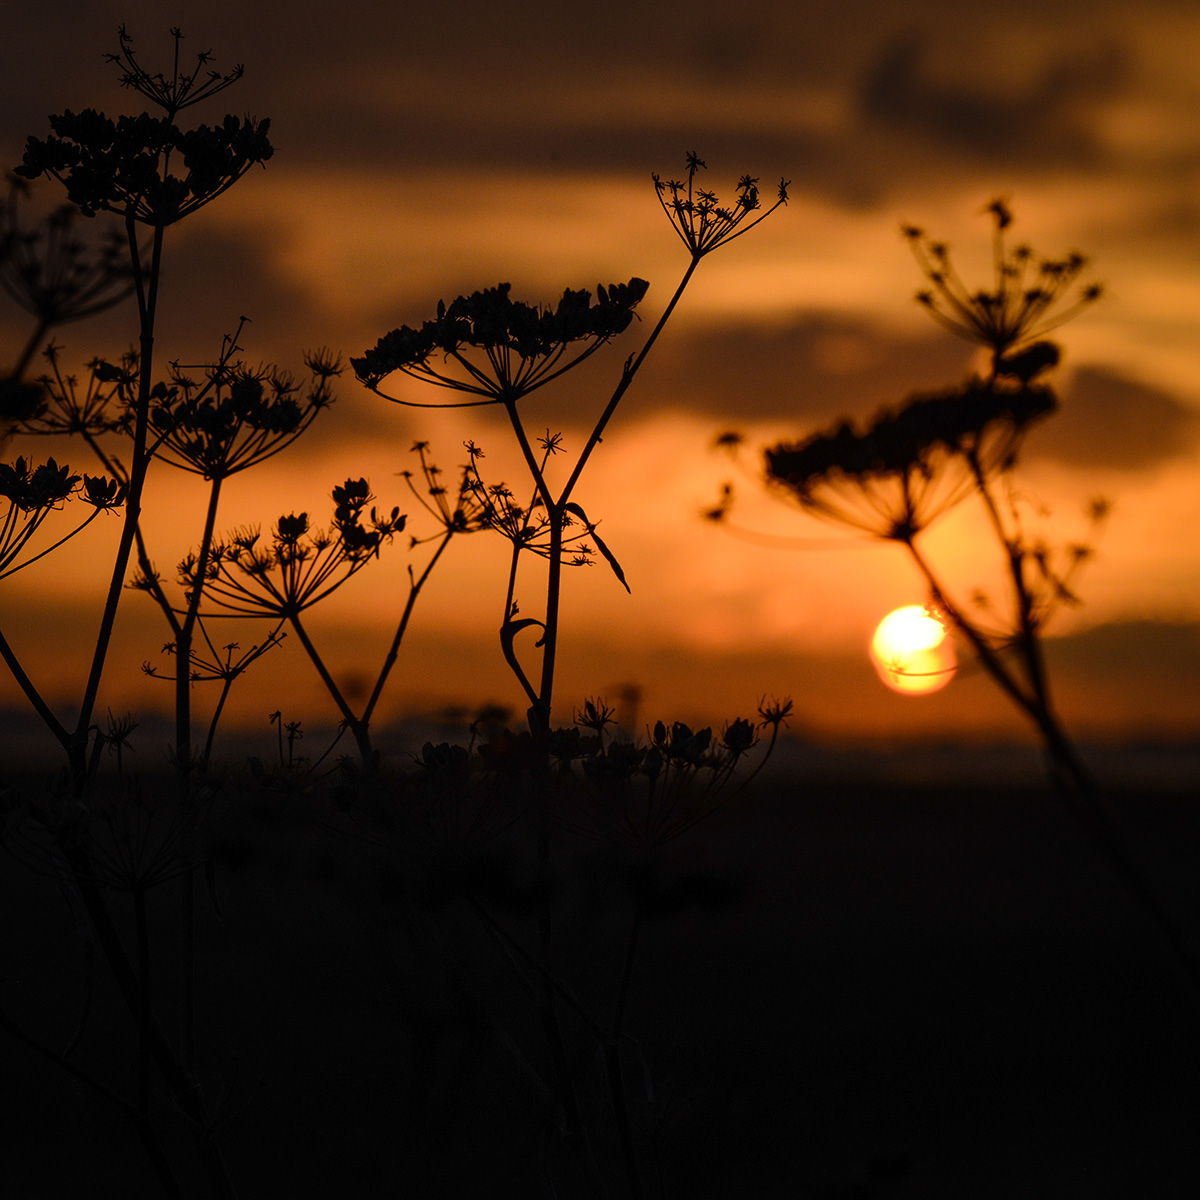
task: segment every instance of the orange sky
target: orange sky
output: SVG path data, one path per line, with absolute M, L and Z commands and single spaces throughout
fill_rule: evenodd
M 1062 331 L 1064 411 L 1030 437 L 1022 478 L 1066 541 L 1081 533 L 1086 500 L 1103 493 L 1116 507 L 1081 587 L 1087 605 L 1062 615 L 1051 652 L 1067 722 L 1088 736 L 1196 738 L 1200 716 L 1200 162 L 1200 13 L 1182 3 L 1118 4 L 979 4 L 964 28 L 959 3 L 756 4 L 734 16 L 724 6 L 607 4 L 602 11 L 538 2 L 507 12 L 479 1 L 416 13 L 350 0 L 335 30 L 315 4 L 278 25 L 266 6 L 221 4 L 80 4 L 71 20 L 22 10 L 10 35 L 25 51 L 0 122 L 0 147 L 11 165 L 48 113 L 92 104 L 114 115 L 129 102 L 100 58 L 125 20 L 147 62 L 167 49 L 166 25 L 182 24 L 190 45 L 247 65 L 245 80 L 193 117 L 213 121 L 227 110 L 271 116 L 276 158 L 169 238 L 160 340 L 167 358 L 208 358 L 243 313 L 247 355 L 298 365 L 302 349 L 326 344 L 357 355 L 395 325 L 431 317 L 437 300 L 505 280 L 531 302 L 637 274 L 652 281 L 639 326 L 531 408 L 530 428 L 561 428 L 576 449 L 628 355 L 665 303 L 686 262 L 650 188 L 649 173 L 678 174 L 684 150 L 698 149 L 722 195 L 743 172 L 792 180 L 790 206 L 706 262 L 589 468 L 578 497 L 626 569 L 629 597 L 603 565 L 571 573 L 566 596 L 561 704 L 633 682 L 644 688 L 646 716 L 718 719 L 751 710 L 762 693 L 795 695 L 803 728 L 825 734 L 1009 735 L 1020 722 L 969 668 L 937 696 L 907 699 L 884 690 L 866 656 L 872 629 L 889 609 L 925 598 L 898 549 L 860 543 L 771 502 L 710 447 L 715 434 L 733 425 L 756 447 L 956 381 L 969 366 L 969 349 L 932 325 L 911 300 L 920 279 L 898 226 L 913 221 L 950 242 L 968 279 L 987 268 L 986 201 L 999 194 L 1012 200 L 1019 236 L 1047 255 L 1085 250 L 1109 297 Z M 501 422 L 481 410 L 434 413 L 392 407 L 346 378 L 336 407 L 288 454 L 229 484 L 221 526 L 272 521 L 284 511 L 328 512 L 331 485 L 364 474 L 384 504 L 405 503 L 400 479 L 413 438 L 428 439 L 443 465 L 457 465 L 467 436 L 484 446 L 490 478 L 519 479 Z M 521 707 L 495 641 L 504 591 L 504 546 L 477 535 L 455 546 L 420 606 L 387 713 L 492 698 Z M 0 584 L 0 621 L 47 692 L 68 711 L 115 521 L 99 522 L 77 545 Z M 379 662 L 408 559 L 398 543 L 312 621 L 343 675 Z M 199 538 L 200 487 L 164 468 L 151 480 L 148 535 L 160 566 L 174 562 Z M 166 639 L 144 596 L 127 595 L 106 703 L 118 708 L 151 703 L 137 669 Z M 964 592 L 988 580 L 995 565 L 967 508 L 931 531 L 930 550 Z M 789 551 L 736 540 L 699 519 L 728 477 L 740 480 L 740 526 L 828 542 Z M 257 668 L 311 722 L 331 714 L 297 645 Z M 57 335 L 78 362 L 131 338 L 129 308 Z M 231 720 L 261 721 L 264 707 L 251 677 L 232 701 Z M 0 311 L 0 344 L 17 352 L 25 327 L 11 306 Z M 5 674 L 0 704 L 21 703 Z M 50 450 L 84 470 L 84 454 Z

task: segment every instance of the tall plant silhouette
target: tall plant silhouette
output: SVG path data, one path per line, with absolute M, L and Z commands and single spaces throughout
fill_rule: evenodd
M 979 290 L 968 287 L 957 274 L 948 248 L 911 225 L 902 230 L 928 283 L 915 298 L 941 326 L 981 348 L 986 356 L 986 370 L 943 392 L 915 396 L 857 429 L 848 421 L 799 441 L 779 443 L 764 450 L 766 483 L 772 492 L 809 513 L 904 548 L 928 589 L 930 610 L 969 644 L 981 666 L 1036 730 L 1045 748 L 1051 776 L 1074 818 L 1169 939 L 1193 974 L 1200 975 L 1195 959 L 1102 805 L 1097 783 L 1067 733 L 1054 704 L 1043 642 L 1046 625 L 1063 606 L 1077 605 L 1076 579 L 1093 552 L 1087 540 L 1056 546 L 1028 531 L 1028 508 L 1013 477 L 1023 441 L 1033 427 L 1058 409 L 1058 398 L 1046 378 L 1060 360 L 1059 348 L 1044 336 L 1101 298 L 1102 285 L 1081 280 L 1088 261 L 1078 252 L 1059 258 L 1040 258 L 1025 244 L 1009 245 L 1012 212 L 998 199 L 987 210 L 993 224 L 991 284 Z M 955 596 L 922 544 L 921 535 L 941 514 L 975 496 L 1001 558 L 1009 597 L 1000 603 L 977 591 L 969 604 Z M 1096 498 L 1086 510 L 1093 535 L 1108 515 L 1108 502 Z M 720 520 L 729 506 L 728 499 L 711 514 Z
M 121 27 L 118 52 L 107 57 L 120 68 L 122 84 L 150 102 L 161 115 L 122 116 L 114 121 L 96 110 L 66 111 L 49 119 L 54 135 L 44 139 L 30 136 L 17 174 L 29 180 L 47 176 L 61 182 L 71 203 L 86 217 L 108 211 L 123 221 L 132 282 L 138 313 L 137 354 L 133 379 L 133 409 L 129 422 L 131 440 L 123 528 L 113 563 L 94 650 L 74 728 L 54 732 L 64 746 L 79 787 L 86 777 L 88 735 L 140 517 L 147 471 L 153 455 L 151 417 L 155 364 L 155 332 L 166 231 L 224 193 L 254 165 L 266 162 L 272 155 L 268 121 L 226 116 L 220 125 L 181 130 L 175 120 L 182 111 L 216 96 L 243 76 L 240 65 L 225 74 L 208 68 L 212 55 L 201 52 L 191 72 L 180 68 L 180 30 L 172 30 L 176 48 L 171 74 L 153 73 L 141 65 L 128 32 Z M 150 245 L 144 249 L 138 240 L 140 227 L 149 229 Z
M 190 790 L 189 671 L 179 672 L 180 735 L 175 748 L 182 784 L 169 835 L 179 855 L 167 873 L 142 855 L 146 839 L 139 837 L 125 878 L 134 900 L 138 954 L 130 960 L 101 889 L 115 886 L 102 869 L 103 850 L 92 834 L 104 802 L 124 804 L 140 812 L 138 784 L 123 777 L 101 789 L 95 776 L 107 738 L 94 719 L 116 616 L 136 545 L 146 575 L 150 574 L 140 524 L 149 465 L 160 453 L 181 465 L 205 446 L 222 461 L 205 461 L 201 470 L 212 480 L 230 473 L 240 450 L 253 457 L 264 445 L 240 440 L 240 431 L 253 427 L 268 439 L 285 439 L 300 426 L 278 388 L 226 358 L 196 386 L 175 370 L 168 385 L 156 380 L 156 328 L 167 230 L 225 193 L 250 169 L 272 157 L 267 122 L 227 115 L 219 125 L 182 129 L 175 123 L 182 111 L 222 93 L 243 75 L 241 66 L 225 73 L 210 69 L 211 54 L 200 52 L 190 70 L 180 65 L 181 31 L 173 29 L 174 55 L 169 74 L 143 68 L 126 29 L 120 29 L 117 53 L 107 57 L 119 67 L 121 81 L 156 111 L 111 119 L 91 108 L 50 117 L 51 137 L 30 137 L 17 175 L 30 180 L 45 176 L 65 187 L 68 202 L 84 217 L 111 212 L 123 226 L 127 268 L 117 269 L 110 249 L 89 264 L 73 241 L 45 242 L 44 264 L 67 262 L 67 267 L 19 273 L 29 309 L 43 329 L 88 312 L 131 288 L 138 310 L 136 348 L 117 363 L 95 360 L 82 395 L 74 377 L 60 371 L 57 348 L 51 347 L 41 410 L 23 414 L 26 432 L 79 434 L 114 476 L 108 481 L 81 480 L 84 498 L 111 508 L 124 499 L 122 524 L 74 724 L 59 722 L 7 641 L 0 637 L 0 650 L 26 695 L 66 753 L 71 799 L 66 822 L 54 819 L 55 795 L 28 801 L 28 811 L 52 847 L 52 860 L 85 909 L 138 1029 L 138 1088 L 131 1110 L 139 1135 L 168 1193 L 181 1190 L 156 1132 L 148 1065 L 156 1064 L 175 1104 L 188 1116 L 211 1186 L 221 1195 L 233 1194 L 198 1080 L 195 1041 L 193 915 L 194 831 L 200 811 Z M 145 903 L 147 891 L 174 874 L 182 880 L 177 1042 L 165 1036 L 149 998 L 152 971 Z M 188 663 L 195 615 L 186 613 L 173 628 L 182 662 Z M 103 440 L 111 433 L 128 439 L 122 455 L 106 451 Z M 116 787 L 119 799 L 104 801 L 100 792 Z M 128 725 L 114 734 L 123 745 Z
M 385 389 L 390 376 L 401 374 L 465 398 L 445 401 L 443 407 L 500 406 L 504 411 L 528 475 L 528 492 L 480 480 L 481 522 L 505 537 L 512 547 L 500 629 L 501 650 L 527 700 L 529 733 L 522 739 L 506 735 L 498 754 L 521 783 L 523 800 L 533 811 L 538 875 L 547 882 L 550 862 L 550 765 L 557 736 L 553 723 L 555 678 L 560 634 L 563 567 L 604 559 L 622 585 L 629 589 L 616 555 L 598 533 L 598 522 L 574 499 L 576 487 L 628 389 L 675 310 L 699 265 L 709 254 L 746 233 L 787 200 L 787 183 L 781 180 L 774 203 L 764 209 L 755 178 L 743 176 L 728 207 L 696 183 L 705 164 L 694 152 L 686 156 L 686 181 L 654 179 L 657 198 L 689 254 L 684 274 L 640 349 L 626 359 L 620 376 L 580 449 L 558 472 L 550 465 L 566 453 L 562 434 L 548 430 L 543 437 L 531 437 L 521 404 L 530 394 L 561 379 L 630 327 L 650 285 L 642 278 L 597 287 L 596 292 L 567 289 L 553 307 L 512 300 L 507 282 L 438 305 L 435 317 L 416 329 L 402 325 L 350 363 L 361 382 L 385 399 L 418 407 L 440 406 L 435 402 L 412 401 Z M 589 1162 L 588 1131 L 570 1069 L 558 1012 L 565 999 L 552 973 L 552 919 L 548 887 L 539 889 L 536 1003 L 552 1063 L 567 1141 Z M 610 1039 L 607 1062 L 630 1188 L 635 1197 L 643 1195 L 615 1042 Z M 531 616 L 522 601 L 521 568 L 534 558 L 545 560 L 544 594 Z M 518 646 L 518 637 L 536 631 L 532 667 Z M 485 924 L 500 936 L 497 926 L 480 912 Z
M 1045 627 L 1061 604 L 1079 603 L 1071 585 L 1090 552 L 1081 542 L 1058 550 L 1028 535 L 1014 475 L 1022 442 L 1035 424 L 1055 411 L 1059 402 L 1046 377 L 1059 362 L 1059 349 L 1043 336 L 1101 297 L 1099 284 L 1078 282 L 1087 262 L 1079 253 L 1059 259 L 1038 258 L 1026 245 L 1009 248 L 1006 238 L 1013 219 L 1007 205 L 997 200 L 988 208 L 993 224 L 993 278 L 990 287 L 972 291 L 959 279 L 947 247 L 909 226 L 903 231 L 930 286 L 917 294 L 918 302 L 944 327 L 984 349 L 987 370 L 944 392 L 915 396 L 858 429 L 847 422 L 798 442 L 782 442 L 765 450 L 766 480 L 775 492 L 813 514 L 903 546 L 927 583 L 934 608 L 970 644 L 984 668 L 1041 733 L 1056 776 L 1073 792 L 1091 791 L 1095 784 L 1065 733 L 1053 705 L 1041 638 Z M 972 496 L 979 498 L 1003 558 L 1012 607 L 976 605 L 976 612 L 954 598 L 919 543 L 921 535 L 940 515 Z M 1094 524 L 1102 520 L 1107 507 L 1096 501 L 1090 510 Z
M 564 376 L 629 327 L 650 284 L 640 278 L 598 287 L 595 301 L 587 290 L 566 290 L 553 308 L 512 300 L 506 283 L 438 304 L 436 317 L 416 329 L 404 326 L 390 332 L 351 364 L 360 381 L 387 400 L 417 407 L 434 406 L 388 394 L 383 385 L 396 372 L 471 398 L 444 402 L 443 407 L 502 406 L 530 476 L 533 499 L 519 512 L 510 506 L 495 526 L 513 541 L 513 550 L 501 636 L 504 655 L 528 700 L 530 728 L 543 740 L 550 732 L 559 636 L 562 568 L 566 563 L 590 561 L 593 549 L 570 545 L 581 527 L 626 587 L 616 558 L 598 535 L 595 523 L 572 497 L 584 470 L 627 391 L 705 257 L 753 228 L 787 200 L 787 182 L 780 181 L 775 202 L 764 210 L 756 180 L 746 175 L 737 184 L 735 200 L 727 207 L 695 181 L 706 163 L 690 152 L 684 182 L 653 177 L 659 200 L 690 258 L 680 282 L 640 350 L 627 359 L 618 382 L 560 485 L 551 480 L 547 464 L 564 450 L 561 435 L 548 432 L 537 450 L 518 406 L 525 397 Z M 516 584 L 523 557 L 531 552 L 547 559 L 545 598 L 539 616 L 520 616 Z M 540 663 L 533 670 L 524 667 L 515 645 L 519 634 L 536 629 Z

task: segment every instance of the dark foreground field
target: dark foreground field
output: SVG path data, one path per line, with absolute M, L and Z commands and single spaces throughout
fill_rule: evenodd
M 654 1101 L 635 1096 L 650 1196 L 683 1200 L 822 1197 L 941 1200 L 1191 1200 L 1200 1193 L 1200 992 L 1046 793 L 1036 789 L 804 784 L 777 777 L 680 841 L 641 941 L 626 1027 L 642 1048 Z M 223 1143 L 242 1197 L 547 1197 L 537 1096 L 504 1038 L 542 1065 L 538 1030 L 491 943 L 453 898 L 415 893 L 404 860 L 314 824 L 325 811 L 305 796 L 261 794 L 231 804 L 212 834 L 223 920 L 202 905 L 201 1060 L 211 1081 L 228 1080 Z M 127 1124 L 9 1037 L 2 1042 L 4 1176 L 20 1198 L 159 1194 Z M 69 913 L 54 884 L 7 859 L 2 869 L 3 1005 L 10 1015 L 60 1047 L 77 1017 L 80 965 Z M 628 888 L 604 881 L 611 854 L 595 843 L 568 843 L 557 885 L 560 971 L 587 1005 L 609 1015 L 630 911 Z M 1200 804 L 1181 792 L 1119 795 L 1112 802 L 1123 829 L 1192 943 L 1200 948 Z M 127 1094 L 133 1089 L 133 1031 L 99 962 L 95 1002 L 77 1060 Z M 520 863 L 481 884 L 495 913 L 533 946 Z M 595 1044 L 568 1020 L 568 1035 L 587 1111 L 605 1111 Z M 614 1129 L 600 1117 L 597 1141 L 616 1196 L 621 1194 Z M 161 998 L 170 999 L 172 928 L 163 913 Z M 642 1070 L 630 1050 L 630 1075 L 640 1091 Z

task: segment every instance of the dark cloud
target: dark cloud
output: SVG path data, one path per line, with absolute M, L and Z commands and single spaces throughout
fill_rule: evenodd
M 1200 436 L 1200 415 L 1164 390 L 1136 381 L 1104 367 L 1085 367 L 1075 371 L 1064 391 L 1061 410 L 1030 438 L 1029 454 L 1054 459 L 1074 467 L 1097 468 L 1146 469 L 1195 448 Z
M 1112 691 L 1135 686 L 1180 701 L 1180 717 L 1184 708 L 1194 712 L 1197 697 L 1196 682 L 1200 675 L 1200 623 L 1184 621 L 1131 620 L 1106 623 L 1078 633 L 1048 639 L 1047 648 L 1051 669 L 1079 686 L 1091 686 L 1096 707 L 1104 707 L 1099 701 L 1104 689 Z M 1164 707 L 1160 699 L 1157 707 L 1172 708 L 1170 698 Z
M 971 84 L 938 78 L 932 67 L 924 36 L 914 32 L 902 35 L 887 45 L 865 77 L 860 96 L 860 109 L 868 121 L 989 160 L 1056 161 L 1078 165 L 1096 162 L 1099 152 L 1086 115 L 1089 103 L 1112 95 L 1128 66 L 1126 56 L 1114 45 L 1099 44 L 1089 51 L 1064 53 L 1050 60 L 1031 80 L 1013 88 L 1003 76 L 1002 49 L 981 67 Z
M 882 406 L 901 404 L 912 391 L 951 385 L 968 368 L 969 349 L 934 332 L 929 337 L 902 337 L 855 318 L 829 313 L 808 313 L 781 327 L 739 323 L 691 328 L 675 335 L 676 346 L 648 364 L 638 386 L 654 403 L 708 413 L 726 420 L 776 420 L 784 417 L 806 425 L 845 416 L 866 417 Z

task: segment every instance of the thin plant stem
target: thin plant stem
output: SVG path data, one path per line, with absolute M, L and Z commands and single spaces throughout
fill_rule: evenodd
M 44 318 L 40 318 L 10 374 L 9 378 L 16 381 L 21 379 L 41 344 L 50 326 L 50 322 Z
M 564 504 L 570 497 L 594 448 L 599 442 L 607 425 L 632 381 L 683 295 L 701 259 L 702 255 L 694 255 L 672 297 L 641 350 L 625 367 L 622 377 L 587 441 L 566 484 L 559 497 L 559 503 Z
M 73 742 L 72 736 L 54 714 L 24 669 L 4 635 L 0 631 L 0 653 L 22 690 L 49 730 L 64 749 L 69 753 Z
M 1101 802 L 1099 785 L 1080 758 L 1051 708 L 1044 691 L 1027 695 L 1011 676 L 985 639 L 947 598 L 927 562 L 910 542 L 908 547 L 929 585 L 935 601 L 954 625 L 968 638 L 985 668 L 1035 725 L 1042 739 L 1053 768 L 1051 776 L 1070 816 L 1098 849 L 1129 894 L 1161 932 L 1195 984 L 1200 985 L 1200 962 L 1133 855 Z
M 456 531 L 448 530 L 439 543 L 435 551 L 419 577 L 410 581 L 409 595 L 387 655 L 362 716 L 364 724 L 369 723 L 389 675 L 397 660 L 400 646 L 404 637 L 419 595 L 438 561 L 448 546 Z
M 211 481 L 204 525 L 196 567 L 196 584 L 187 602 L 184 618 L 176 633 L 176 752 L 177 768 L 186 791 L 191 769 L 191 688 L 190 667 L 193 636 L 202 597 L 202 586 L 211 552 L 223 478 L 219 473 Z
M 355 715 L 329 671 L 315 646 L 301 622 L 298 612 L 290 612 L 288 619 L 340 712 L 347 726 L 355 738 L 364 765 L 368 765 L 374 761 L 374 752 L 371 745 L 368 726 Z
M 72 771 L 78 787 L 82 787 L 85 774 L 86 736 L 100 685 L 137 526 L 141 513 L 141 500 L 149 459 L 146 453 L 154 346 L 154 328 L 163 245 L 163 226 L 154 226 L 148 281 L 144 280 L 133 215 L 127 217 L 127 231 L 140 318 L 138 396 L 134 429 L 134 440 L 123 526 L 84 695 L 72 740 Z

